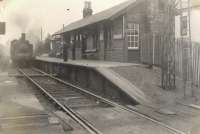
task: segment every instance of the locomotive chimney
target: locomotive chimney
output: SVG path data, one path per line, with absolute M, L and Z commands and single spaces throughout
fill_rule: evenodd
M 23 33 L 21 35 L 21 40 L 25 41 L 26 39 L 26 35 L 27 34 Z
M 83 14 L 83 18 L 88 17 L 92 15 L 93 11 L 91 7 L 91 1 L 85 1 L 84 5 Z

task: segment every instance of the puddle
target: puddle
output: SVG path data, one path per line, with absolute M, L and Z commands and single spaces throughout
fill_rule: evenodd
M 157 111 L 158 113 L 166 115 L 176 115 L 176 112 L 172 111 L 168 109 L 161 109 Z
M 4 83 L 9 84 L 14 82 L 12 81 L 6 80 L 8 81 L 4 81 Z
M 5 80 L 7 81 L 0 82 L 0 85 L 16 85 L 18 84 L 14 81 L 10 80 Z

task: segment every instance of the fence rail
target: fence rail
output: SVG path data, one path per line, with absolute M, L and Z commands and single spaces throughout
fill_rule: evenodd
M 193 43 L 191 49 L 192 47 L 192 58 L 190 55 L 190 46 L 187 45 L 189 44 L 188 41 L 185 39 L 181 39 L 183 40 L 178 39 L 176 42 L 175 46 L 175 50 L 176 54 L 175 55 L 176 71 L 176 75 L 184 80 L 184 79 L 188 81 L 192 81 L 193 85 L 199 87 L 200 87 L 200 44 L 196 43 Z M 191 70 L 190 72 L 190 68 L 191 66 Z M 189 61 L 192 60 L 191 62 Z

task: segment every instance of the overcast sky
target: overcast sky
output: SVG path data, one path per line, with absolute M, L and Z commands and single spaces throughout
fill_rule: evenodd
M 62 27 L 63 24 L 69 24 L 69 23 L 82 18 L 82 11 L 84 4 L 84 0 L 4 0 L 4 2 L 0 3 L 1 9 L 1 15 L 0 13 L 1 20 L 3 20 L 7 22 L 7 28 L 6 35 L 0 37 L 0 43 L 4 42 L 4 43 L 8 40 L 19 37 L 22 31 L 23 32 L 32 33 L 32 37 L 35 38 L 40 37 L 41 26 L 42 27 L 45 35 L 48 33 L 52 34 Z M 127 0 L 91 0 L 94 13 L 96 13 L 120 3 Z M 67 9 L 71 9 L 68 12 Z
M 2 2 L 0 2 L 0 17 L 1 21 L 3 20 L 7 22 L 6 35 L 4 36 L 0 36 L 0 43 L 2 43 L 6 44 L 6 42 L 11 40 L 20 36 L 21 32 L 32 33 L 31 36 L 33 38 L 39 38 L 40 36 L 41 27 L 43 28 L 44 36 L 48 33 L 52 34 L 61 28 L 63 24 L 69 24 L 69 23 L 82 18 L 82 12 L 85 0 L 5 0 Z M 94 13 L 96 13 L 111 7 L 122 2 L 127 1 L 125 0 L 91 0 Z M 199 22 L 194 22 L 199 25 L 200 22 L 199 17 L 192 17 L 196 20 L 198 18 Z M 200 30 L 195 28 L 198 33 L 196 34 L 198 37 Z M 198 4 L 200 0 L 195 0 L 193 1 L 198 1 Z M 68 12 L 67 9 L 71 9 Z M 197 13 L 200 14 L 200 12 Z

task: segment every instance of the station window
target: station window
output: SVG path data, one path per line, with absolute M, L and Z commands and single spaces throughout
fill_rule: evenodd
M 128 41 L 128 49 L 139 49 L 139 24 L 132 23 L 128 23 L 127 35 Z

